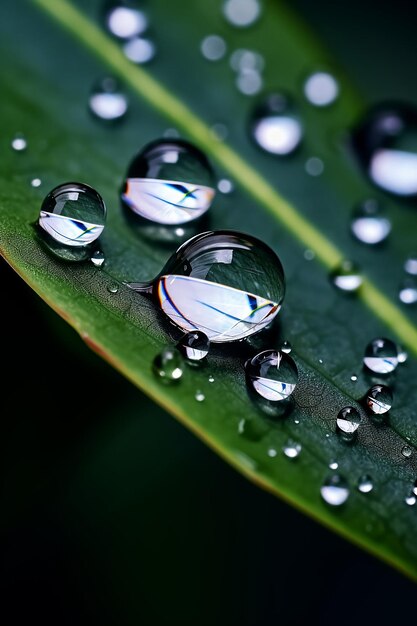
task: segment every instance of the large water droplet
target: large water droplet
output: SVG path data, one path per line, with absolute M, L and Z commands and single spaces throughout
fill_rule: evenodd
M 210 348 L 210 341 L 206 334 L 200 331 L 195 331 L 188 333 L 180 340 L 179 345 L 182 352 L 186 357 L 188 359 L 192 361 L 200 361 L 206 357 Z
M 68 253 L 68 249 L 80 249 L 80 259 L 88 258 L 91 253 L 88 246 L 100 236 L 104 229 L 106 216 L 106 208 L 102 198 L 94 189 L 85 184 L 73 182 L 60 185 L 48 193 L 42 204 L 38 221 L 39 231 L 51 251 L 68 260 L 79 260 L 75 257 L 71 259 L 71 253 Z
M 213 34 L 214 35 L 209 35 L 204 38 L 201 43 L 201 52 L 204 57 L 205 58 L 210 61 L 218 61 L 223 58 L 226 53 L 227 48 L 225 40 L 221 37 Z
M 119 120 L 124 117 L 128 109 L 128 100 L 126 95 L 121 89 L 117 80 L 111 77 L 106 77 L 98 82 L 93 89 L 89 99 L 89 107 L 92 114 L 99 119 L 108 122 L 113 122 Z
M 336 287 L 342 291 L 349 292 L 356 292 L 362 284 L 363 280 L 359 268 L 352 262 L 348 260 L 345 260 L 330 274 L 330 278 L 335 287 Z
M 348 406 L 341 409 L 337 417 L 336 424 L 337 432 L 342 439 L 347 442 L 352 442 L 357 435 L 357 431 L 361 422 L 361 417 L 359 412 L 353 407 Z
M 223 13 L 227 21 L 232 25 L 239 28 L 244 28 L 250 26 L 259 18 L 261 11 L 259 0 L 226 0 L 223 4 Z
M 404 268 L 405 272 L 411 275 L 417 275 L 417 256 L 411 256 L 405 261 Z
M 417 281 L 415 277 L 411 277 L 406 278 L 401 285 L 399 292 L 399 297 L 400 301 L 404 304 L 411 305 L 417 303 Z
M 337 99 L 339 92 L 339 85 L 335 78 L 327 72 L 321 71 L 313 73 L 309 76 L 304 85 L 304 92 L 305 96 L 310 103 L 316 106 L 321 107 L 329 106 L 331 104 Z
M 121 198 L 123 203 L 135 213 L 146 219 L 159 224 L 170 225 L 182 224 L 201 217 L 211 205 L 215 194 L 215 186 L 212 168 L 204 154 L 187 141 L 164 139 L 153 142 L 145 147 L 131 162 L 123 187 Z
M 275 155 L 282 156 L 292 153 L 300 143 L 303 135 L 303 130 L 301 122 L 292 105 L 288 97 L 283 94 L 277 93 L 269 96 L 255 108 L 250 125 L 251 134 L 257 145 L 267 152 Z
M 388 374 L 395 370 L 398 364 L 398 352 L 397 345 L 389 339 L 381 338 L 376 338 L 367 345 L 363 361 L 365 366 L 370 370 L 378 374 Z
M 106 6 L 104 17 L 106 26 L 109 32 L 116 37 L 122 39 L 130 39 L 144 32 L 148 26 L 148 20 L 146 14 L 133 5 L 133 3 L 121 0 L 111 3 Z
M 27 142 L 26 138 L 21 135 L 16 135 L 12 141 L 11 144 L 12 149 L 17 152 L 22 152 L 26 150 L 27 148 Z
M 153 41 L 147 38 L 141 37 L 135 37 L 127 41 L 123 46 L 123 52 L 128 59 L 137 64 L 146 64 L 154 58 L 156 53 L 156 47 Z
M 341 475 L 333 474 L 325 480 L 320 490 L 323 500 L 328 504 L 332 506 L 340 506 L 346 502 L 350 494 L 347 481 Z
M 391 231 L 391 222 L 384 215 L 378 201 L 373 199 L 369 199 L 359 205 L 353 212 L 351 224 L 351 229 L 354 236 L 363 243 L 373 245 L 378 244 L 385 240 Z
M 173 383 L 179 380 L 183 374 L 183 360 L 179 352 L 175 348 L 167 347 L 162 350 L 161 353 L 157 355 L 153 363 L 153 372 L 161 381 L 168 384 Z
M 274 350 L 267 350 L 258 354 L 254 357 L 246 362 L 245 367 L 248 382 L 255 390 L 258 394 L 267 400 L 275 402 L 287 399 L 294 391 L 298 381 L 298 372 L 295 363 L 291 357 L 285 353 Z
M 381 415 L 387 413 L 391 409 L 393 402 L 393 395 L 391 390 L 388 386 L 382 385 L 373 385 L 368 391 L 366 397 L 366 403 L 368 407 L 373 413 L 377 415 Z
M 285 456 L 291 459 L 294 459 L 298 457 L 302 449 L 302 445 L 298 443 L 291 439 L 289 439 L 285 444 L 282 449 Z
M 373 182 L 381 188 L 398 196 L 408 197 L 417 196 L 417 112 L 415 108 L 404 104 L 383 104 L 372 109 L 355 130 L 353 136 L 353 144 L 358 158 L 365 171 Z
M 211 231 L 196 236 L 181 246 L 172 256 L 152 284 L 132 283 L 130 287 L 140 292 L 151 294 L 173 323 L 189 332 L 200 330 L 206 334 L 212 342 L 237 341 L 260 331 L 272 321 L 279 311 L 285 294 L 285 282 L 283 268 L 276 254 L 265 244 L 251 236 L 232 231 Z
M 360 477 L 357 485 L 358 489 L 361 493 L 368 493 L 372 491 L 373 489 L 373 481 L 371 477 L 369 475 L 365 474 Z

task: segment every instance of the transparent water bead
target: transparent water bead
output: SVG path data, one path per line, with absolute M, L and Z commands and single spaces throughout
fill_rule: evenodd
M 137 8 L 132 2 L 124 2 L 120 1 L 107 3 L 104 15 L 106 27 L 111 34 L 120 39 L 130 39 L 143 33 L 148 27 L 148 19 L 145 13 Z
M 156 47 L 153 41 L 144 37 L 134 37 L 126 42 L 123 46 L 123 51 L 126 57 L 133 62 L 139 64 L 145 64 L 151 61 L 156 56 Z
M 128 100 L 126 95 L 122 90 L 117 80 L 111 77 L 105 77 L 96 84 L 93 89 L 89 99 L 89 108 L 92 114 L 97 118 L 106 122 L 114 122 L 123 118 L 127 112 L 128 108 Z
M 174 383 L 180 379 L 183 374 L 183 360 L 180 353 L 175 348 L 167 347 L 162 350 L 155 358 L 153 364 L 153 372 L 158 379 L 167 384 Z
M 406 445 L 404 445 L 401 451 L 402 455 L 406 458 L 410 458 L 412 454 L 412 449 L 410 446 Z
M 286 400 L 294 391 L 298 382 L 298 371 L 294 361 L 288 354 L 275 350 L 265 350 L 246 362 L 245 367 L 246 376 L 248 382 L 257 393 L 268 401 L 276 402 Z
M 388 386 L 382 385 L 373 385 L 368 391 L 366 395 L 366 404 L 369 409 L 373 413 L 377 415 L 381 415 L 387 413 L 391 409 L 393 402 L 393 395 L 391 390 Z
M 197 390 L 195 394 L 195 397 L 196 401 L 201 402 L 203 402 L 205 400 L 205 396 L 203 392 L 199 390 Z
M 383 104 L 373 108 L 355 130 L 352 138 L 353 144 L 358 160 L 369 177 L 377 186 L 397 196 L 412 197 L 417 196 L 417 109 L 405 104 L 396 103 L 392 104 Z
M 392 340 L 384 338 L 376 338 L 367 345 L 363 361 L 365 366 L 370 370 L 378 374 L 387 374 L 393 372 L 396 368 L 398 364 L 398 352 L 397 345 Z
M 104 253 L 100 250 L 95 250 L 92 254 L 90 258 L 91 261 L 94 266 L 99 268 L 103 267 L 103 266 L 105 262 L 105 257 Z
M 292 346 L 290 342 L 288 341 L 284 341 L 281 345 L 280 350 L 285 353 L 288 354 L 290 354 L 292 350 Z
M 119 285 L 116 283 L 110 283 L 107 287 L 107 291 L 112 294 L 117 294 L 119 290 Z
M 405 363 L 406 362 L 408 358 L 408 354 L 401 346 L 397 346 L 398 352 L 397 359 L 398 357 L 398 363 L 401 364 Z
M 21 135 L 16 135 L 12 141 L 11 144 L 12 149 L 17 152 L 22 152 L 26 150 L 27 148 L 27 142 L 26 138 Z
M 63 246 L 72 248 L 85 247 L 97 240 L 103 231 L 106 218 L 106 208 L 103 200 L 96 190 L 85 184 L 76 182 L 70 182 L 58 186 L 48 193 L 42 204 L 38 221 L 39 227 L 55 242 Z
M 415 495 L 417 495 L 417 479 L 414 483 L 412 490 L 412 493 Z
M 179 342 L 179 348 L 186 358 L 191 361 L 200 361 L 206 357 L 210 348 L 210 341 L 206 334 L 200 331 L 194 331 L 186 334 Z
M 225 56 L 227 48 L 225 40 L 221 37 L 217 35 L 214 34 L 206 36 L 202 41 L 201 44 L 201 52 L 204 58 L 210 61 L 219 61 Z
M 184 140 L 174 139 L 163 139 L 150 143 L 134 158 L 129 167 L 122 191 L 121 198 L 123 203 L 136 214 L 150 221 L 165 225 L 176 225 L 183 224 L 201 217 L 211 206 L 215 193 L 215 185 L 213 171 L 206 157 L 200 150 Z
M 255 108 L 251 119 L 250 128 L 251 135 L 258 146 L 268 153 L 280 156 L 284 156 L 294 152 L 300 143 L 303 136 L 303 128 L 300 120 L 289 98 L 284 94 L 280 93 L 276 93 L 269 96 Z
M 251 26 L 259 18 L 261 11 L 261 6 L 259 0 L 226 0 L 223 4 L 223 13 L 227 21 L 232 25 L 239 28 L 243 28 Z
M 405 497 L 405 503 L 409 506 L 413 506 L 415 505 L 417 500 L 416 496 L 412 493 Z
M 344 292 L 356 292 L 362 284 L 363 280 L 359 269 L 351 260 L 344 260 L 330 275 L 331 281 L 335 287 Z
M 366 474 L 360 477 L 358 483 L 357 487 L 360 492 L 363 493 L 370 493 L 373 489 L 374 488 L 372 477 Z
M 285 294 L 285 281 L 283 268 L 278 257 L 266 244 L 251 236 L 233 231 L 210 231 L 198 235 L 183 244 L 171 257 L 159 275 L 150 283 L 131 283 L 130 287 L 135 290 L 150 295 L 174 324 L 188 332 L 199 330 L 205 333 L 212 342 L 226 342 L 240 340 L 260 331 L 272 322 L 279 311 Z
M 373 199 L 368 199 L 356 207 L 352 215 L 351 226 L 351 230 L 356 239 L 361 242 L 366 244 L 373 245 L 379 244 L 386 239 L 391 231 L 392 226 L 390 221 L 384 214 L 382 209 L 378 201 Z
M 331 506 L 341 506 L 346 502 L 350 494 L 348 483 L 345 478 L 337 474 L 333 474 L 326 479 L 321 487 L 320 492 L 324 501 Z
M 334 76 L 327 72 L 319 71 L 310 75 L 304 83 L 304 93 L 307 100 L 316 107 L 326 107 L 333 103 L 337 98 L 339 94 L 339 85 Z
M 333 470 L 337 470 L 339 466 L 338 462 L 334 460 L 331 460 L 329 464 L 329 469 Z
M 293 459 L 297 458 L 302 450 L 302 445 L 296 442 L 291 439 L 289 439 L 283 447 L 282 450 L 285 456 L 291 459 Z
M 337 432 L 341 438 L 345 441 L 350 442 L 354 440 L 357 434 L 358 429 L 362 420 L 361 416 L 357 409 L 353 407 L 348 406 L 343 408 L 342 408 L 337 417 L 336 424 Z
M 404 280 L 400 287 L 399 292 L 399 297 L 400 301 L 404 304 L 411 305 L 417 303 L 417 279 L 410 276 Z
M 34 188 L 39 188 L 41 186 L 42 182 L 40 178 L 33 178 L 31 181 L 31 186 Z
M 404 265 L 404 269 L 406 273 L 417 276 L 417 256 L 412 255 L 414 256 L 411 256 L 405 261 Z

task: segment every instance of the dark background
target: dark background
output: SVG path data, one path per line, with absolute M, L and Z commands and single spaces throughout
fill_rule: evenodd
M 3 292 L 2 382 L 1 483 L 1 517 L 0 624 L 25 624 L 35 621 L 45 625 L 106 624 L 229 625 L 311 624 L 330 625 L 415 623 L 415 586 L 404 577 L 248 483 L 172 419 L 87 350 L 71 330 L 44 306 L 2 261 L 0 266 Z M 394 97 L 417 103 L 416 58 L 416 9 L 401 1 L 381 3 L 368 0 L 344 2 L 295 0 L 294 4 L 353 78 L 370 102 Z

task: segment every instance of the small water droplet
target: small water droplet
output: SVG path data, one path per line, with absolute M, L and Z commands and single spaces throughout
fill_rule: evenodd
M 351 230 L 356 239 L 364 244 L 375 245 L 380 243 L 386 239 L 391 231 L 391 222 L 384 214 L 378 201 L 374 199 L 369 199 L 357 206 L 352 215 L 351 226 Z
M 417 303 L 417 279 L 410 276 L 404 280 L 399 290 L 399 298 L 402 303 L 407 305 L 411 305 Z
M 27 148 L 27 140 L 21 135 L 16 135 L 12 141 L 11 146 L 14 151 L 21 152 L 26 150 Z
M 360 492 L 363 493 L 368 493 L 372 491 L 374 486 L 373 483 L 372 478 L 368 475 L 362 475 L 359 479 L 357 487 Z
M 255 95 L 260 92 L 263 86 L 263 79 L 261 74 L 256 70 L 244 70 L 237 75 L 235 80 L 237 89 L 242 93 L 247 96 L 251 96 Z
M 271 458 L 273 458 L 277 456 L 277 450 L 273 448 L 269 448 L 267 452 L 268 456 Z
M 324 163 L 320 158 L 316 157 L 310 157 L 305 163 L 305 170 L 307 174 L 314 177 L 319 176 L 323 173 L 324 169 Z
M 234 186 L 232 182 L 228 179 L 223 178 L 218 181 L 218 183 L 217 187 L 219 191 L 220 192 L 227 195 L 228 194 L 232 193 L 234 190 Z
M 339 93 L 339 85 L 335 78 L 329 72 L 319 71 L 310 75 L 305 82 L 304 87 L 304 93 L 307 100 L 315 106 L 320 107 L 330 106 L 337 98 Z
M 294 152 L 300 143 L 303 136 L 303 129 L 300 120 L 287 96 L 281 93 L 276 93 L 269 96 L 260 104 L 254 110 L 250 126 L 251 128 L 251 134 L 256 144 L 266 152 L 279 156 L 284 156 Z
M 31 181 L 31 185 L 33 188 L 37 188 L 41 186 L 42 182 L 40 178 L 33 178 Z
M 282 449 L 285 456 L 291 459 L 294 459 L 298 457 L 302 449 L 302 445 L 296 442 L 291 439 L 289 439 L 283 447 Z
M 348 406 L 341 409 L 337 417 L 336 424 L 336 430 L 338 435 L 346 442 L 352 442 L 355 438 L 362 419 L 360 413 L 353 407 Z
M 107 287 L 107 291 L 112 294 L 114 294 L 118 293 L 119 287 L 117 283 L 110 283 Z
M 259 17 L 261 12 L 261 6 L 258 0 L 226 0 L 223 4 L 223 13 L 227 21 L 232 25 L 239 28 L 245 28 L 254 24 Z
M 211 374 L 208 379 L 209 383 L 213 383 L 215 380 L 215 379 Z
M 413 506 L 415 505 L 417 500 L 416 496 L 412 493 L 405 497 L 405 503 L 409 506 Z
M 406 458 L 410 458 L 412 454 L 412 449 L 410 446 L 406 445 L 404 445 L 401 451 L 402 455 Z
M 363 280 L 359 268 L 352 262 L 348 260 L 344 260 L 330 275 L 330 278 L 335 287 L 342 291 L 352 293 L 357 291 L 362 284 Z
M 105 24 L 109 32 L 116 37 L 120 39 L 130 39 L 144 32 L 148 27 L 148 20 L 145 13 L 123 1 L 118 1 L 108 7 L 105 13 Z
M 298 419 L 294 419 L 294 424 L 298 425 L 299 423 L 300 425 L 300 420 Z
M 398 358 L 398 363 L 402 364 L 406 362 L 408 358 L 408 354 L 401 346 L 397 346 L 398 351 L 397 360 Z
M 99 267 L 99 268 L 103 266 L 105 261 L 105 257 L 104 253 L 100 250 L 95 250 L 91 256 L 90 259 L 92 263 L 95 267 Z
M 323 364 L 323 359 L 319 358 L 321 359 L 318 359 L 319 364 Z
M 193 331 L 183 336 L 178 345 L 179 348 L 186 358 L 191 361 L 200 361 L 206 357 L 210 348 L 210 341 L 206 334 L 200 331 Z
M 203 57 L 210 61 L 219 61 L 225 56 L 227 49 L 226 43 L 224 39 L 217 35 L 214 34 L 206 36 L 202 41 L 200 47 Z
M 352 382 L 356 382 L 358 379 L 357 375 L 352 375 L 350 378 L 350 379 Z
M 205 155 L 198 149 L 184 140 L 163 139 L 150 143 L 134 158 L 129 167 L 122 191 L 121 199 L 125 206 L 136 214 L 152 222 L 172 226 L 186 223 L 202 216 L 211 206 L 215 193 L 213 171 Z
M 398 364 L 398 352 L 396 344 L 389 339 L 381 338 L 376 338 L 367 345 L 363 361 L 366 367 L 373 372 L 380 374 L 388 374 L 395 370 Z
M 413 495 L 417 495 L 417 480 L 416 480 L 413 487 L 412 492 L 415 494 Z
M 405 261 L 404 266 L 404 268 L 405 272 L 411 275 L 417 275 L 417 256 L 411 256 Z
M 312 261 L 315 257 L 316 256 L 314 251 L 310 249 L 306 249 L 304 252 L 304 256 L 305 260 L 310 261 Z
M 195 397 L 196 401 L 201 402 L 203 402 L 205 400 L 205 396 L 203 392 L 199 390 L 197 390 L 195 394 Z
M 417 129 L 417 112 L 414 107 L 403 104 L 388 103 L 377 106 L 372 109 L 354 131 L 352 139 L 358 160 L 369 177 L 375 185 L 397 196 L 412 197 L 417 195 L 417 153 L 415 140 Z
M 89 99 L 89 109 L 94 116 L 102 121 L 111 122 L 122 119 L 125 115 L 128 109 L 128 100 L 126 95 L 122 91 L 117 80 L 111 77 L 106 77 L 95 85 Z
M 337 474 L 333 474 L 325 480 L 320 490 L 323 500 L 328 504 L 332 506 L 340 506 L 346 502 L 350 494 L 348 484 L 345 478 Z
M 387 386 L 378 384 L 371 387 L 368 391 L 366 397 L 366 403 L 368 407 L 374 414 L 379 415 L 384 414 L 390 410 L 392 406 L 393 402 L 393 395 L 391 389 Z
M 179 352 L 174 348 L 166 347 L 156 356 L 153 365 L 153 372 L 163 383 L 173 383 L 179 380 L 183 374 L 183 360 Z
M 230 58 L 230 65 L 233 70 L 238 73 L 251 70 L 253 71 L 262 72 L 264 68 L 265 63 L 264 59 L 260 53 L 247 49 L 236 49 L 232 54 Z
M 338 469 L 339 465 L 337 461 L 331 461 L 329 464 L 329 469 L 334 470 Z
M 123 52 L 128 59 L 134 63 L 139 64 L 145 64 L 151 61 L 155 57 L 156 51 L 156 47 L 153 41 L 147 38 L 141 37 L 134 37 L 126 42 L 123 46 Z
M 290 342 L 288 341 L 284 341 L 281 345 L 280 350 L 285 353 L 288 354 L 290 354 L 292 350 L 292 346 Z
M 294 391 L 298 381 L 298 372 L 294 360 L 287 354 L 274 350 L 267 350 L 258 354 L 254 357 L 246 362 L 245 366 L 247 381 L 250 386 L 261 396 L 269 401 L 276 402 L 287 399 Z

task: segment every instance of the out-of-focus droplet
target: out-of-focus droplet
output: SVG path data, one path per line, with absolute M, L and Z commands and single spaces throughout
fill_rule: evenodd
M 227 21 L 232 25 L 239 28 L 243 28 L 248 27 L 255 23 L 259 17 L 261 12 L 261 6 L 259 0 L 226 0 L 223 4 L 223 13 Z
M 250 127 L 252 136 L 257 145 L 265 151 L 278 156 L 285 156 L 292 153 L 299 145 L 303 136 L 303 128 L 300 119 L 295 110 L 288 97 L 281 93 L 275 93 L 270 95 L 256 107 L 253 113 Z
M 373 199 L 369 199 L 357 206 L 353 212 L 351 222 L 351 230 L 356 239 L 364 244 L 375 245 L 381 243 L 386 239 L 391 231 L 392 226 L 390 221 L 384 214 L 378 201 Z
M 155 57 L 156 51 L 156 47 L 153 41 L 147 38 L 141 37 L 134 37 L 126 42 L 123 46 L 123 51 L 126 57 L 131 61 L 137 64 L 145 64 L 151 61 Z
M 310 75 L 304 83 L 304 94 L 308 101 L 315 106 L 320 107 L 325 107 L 330 105 L 337 99 L 339 92 L 339 86 L 334 76 L 327 72 L 319 71 Z
M 126 95 L 121 89 L 117 80 L 111 77 L 106 77 L 95 85 L 89 99 L 89 108 L 92 114 L 97 118 L 106 122 L 113 122 L 121 119 L 126 115 L 128 108 L 128 100 Z
M 227 50 L 227 46 L 225 40 L 221 37 L 217 35 L 214 34 L 206 36 L 202 41 L 201 44 L 201 52 L 205 59 L 212 61 L 218 61 L 222 59 L 225 55 Z
M 351 260 L 344 260 L 330 275 L 331 281 L 339 290 L 352 293 L 357 291 L 362 284 L 363 280 L 359 269 Z

